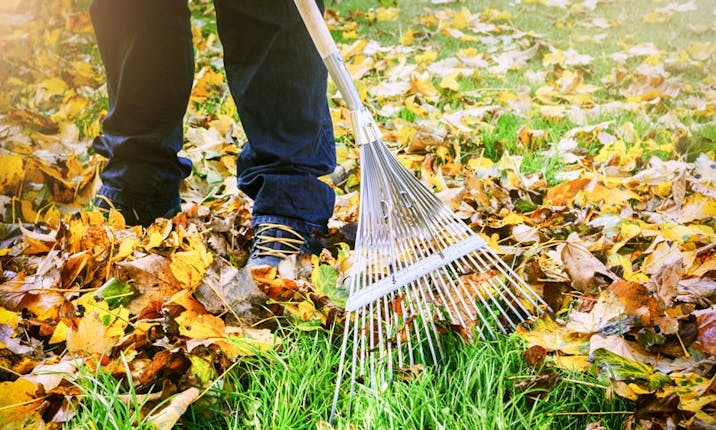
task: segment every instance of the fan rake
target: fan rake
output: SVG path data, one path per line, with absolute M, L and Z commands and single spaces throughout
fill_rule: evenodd
M 389 385 L 396 371 L 420 363 L 437 363 L 443 354 L 438 337 L 443 324 L 458 326 L 469 331 L 478 323 L 492 337 L 498 331 L 507 333 L 521 322 L 532 318 L 548 306 L 534 291 L 433 193 L 396 159 L 383 142 L 379 128 L 362 102 L 314 0 L 294 0 L 314 42 L 350 111 L 355 140 L 360 149 L 361 175 L 360 208 L 353 266 L 346 282 L 349 291 L 341 356 L 331 416 L 333 422 L 344 375 L 349 367 L 350 395 L 352 399 L 357 382 L 380 391 Z

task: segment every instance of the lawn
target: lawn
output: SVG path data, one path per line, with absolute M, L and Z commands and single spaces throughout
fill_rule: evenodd
M 377 393 L 359 384 L 352 399 L 347 385 L 341 388 L 334 428 L 467 429 L 533 429 L 706 428 L 715 425 L 716 281 L 716 203 L 716 6 L 712 1 L 431 0 L 336 0 L 327 2 L 326 21 L 363 98 L 398 160 L 435 193 L 551 306 L 549 315 L 510 334 L 482 338 L 480 326 L 450 327 L 441 342 L 445 356 L 438 366 L 402 368 L 389 391 Z M 339 196 L 322 255 L 302 258 L 251 279 L 241 277 L 251 239 L 250 202 L 235 188 L 235 159 L 246 139 L 225 81 L 212 2 L 191 1 L 196 63 L 195 81 L 185 121 L 185 155 L 195 166 L 182 186 L 183 214 L 145 228 L 127 226 L 118 214 L 94 212 L 91 204 L 103 160 L 89 149 L 108 107 L 103 71 L 84 0 L 9 2 L 0 6 L 0 118 L 0 391 L 14 394 L 0 400 L 0 428 L 49 428 L 328 429 L 341 345 L 343 316 L 339 282 L 349 270 L 357 220 L 360 165 L 347 110 L 332 81 L 328 89 L 340 169 L 325 178 Z M 246 290 L 262 297 L 260 306 L 247 306 Z

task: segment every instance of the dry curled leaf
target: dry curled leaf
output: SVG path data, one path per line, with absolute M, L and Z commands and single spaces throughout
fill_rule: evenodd
M 588 292 L 597 290 L 613 281 L 618 279 L 618 276 L 608 270 L 606 266 L 582 245 L 577 243 L 568 241 L 565 245 L 562 251 L 561 257 L 564 264 L 564 269 L 569 276 L 572 282 L 572 286 L 579 291 Z
M 173 396 L 166 406 L 159 411 L 150 415 L 145 418 L 146 422 L 155 426 L 157 430 L 169 430 L 173 428 L 190 405 L 198 398 L 200 391 L 196 388 L 192 387 L 184 391 Z

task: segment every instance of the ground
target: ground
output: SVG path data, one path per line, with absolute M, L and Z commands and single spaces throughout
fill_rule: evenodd
M 715 423 L 716 259 L 714 220 L 716 213 L 716 23 L 716 7 L 712 1 L 476 1 L 405 1 L 339 0 L 327 3 L 326 20 L 364 100 L 394 155 L 489 245 L 491 250 L 542 296 L 552 310 L 509 336 L 481 340 L 479 324 L 447 327 L 442 366 L 401 368 L 389 397 L 358 388 L 348 416 L 348 385 L 341 390 L 336 428 L 707 428 Z M 354 147 L 349 114 L 331 82 L 328 90 L 340 169 L 325 179 L 339 196 L 321 256 L 305 256 L 276 270 L 250 276 L 242 269 L 251 237 L 250 202 L 236 190 L 234 161 L 246 139 L 225 82 L 211 1 L 191 2 L 198 70 L 186 119 L 184 155 L 194 162 L 193 174 L 183 184 L 184 213 L 146 228 L 126 226 L 120 214 L 95 211 L 91 204 L 103 160 L 89 149 L 107 108 L 106 88 L 85 0 L 7 0 L 0 4 L 0 261 L 0 390 L 0 424 L 5 428 L 327 428 L 340 348 L 345 295 L 340 282 L 351 268 L 361 186 L 358 150 Z

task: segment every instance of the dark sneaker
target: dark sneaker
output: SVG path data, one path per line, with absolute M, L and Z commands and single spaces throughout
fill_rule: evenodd
M 94 203 L 94 207 L 103 211 L 108 211 L 113 208 L 120 212 L 124 216 L 126 225 L 140 225 L 147 228 L 150 225 L 158 218 L 171 218 L 178 213 L 181 212 L 181 206 L 173 207 L 168 210 L 163 210 L 158 213 L 141 212 L 134 208 L 127 207 L 113 202 L 104 196 L 96 196 Z
M 307 243 L 308 234 L 302 233 L 292 228 L 282 224 L 264 223 L 255 227 L 254 238 L 249 259 L 246 265 L 247 267 L 270 266 L 274 267 L 278 266 L 281 261 L 292 255 L 297 255 L 308 251 L 306 247 Z

